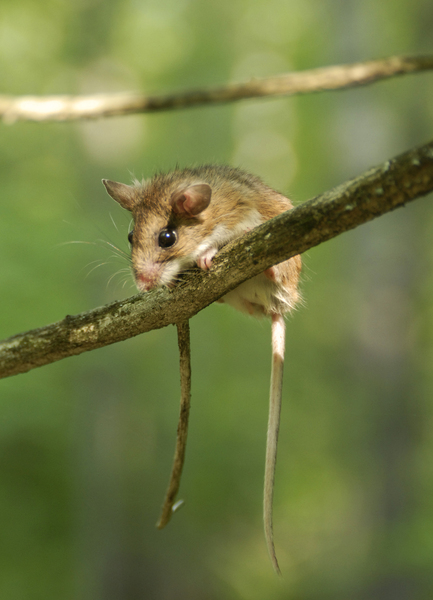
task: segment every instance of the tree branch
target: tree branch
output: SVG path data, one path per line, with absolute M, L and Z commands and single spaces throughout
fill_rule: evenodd
M 183 280 L 173 288 L 162 288 L 109 304 L 75 316 L 67 316 L 62 321 L 12 337 L 0 343 L 0 378 L 26 372 L 34 368 L 129 338 L 144 332 L 185 321 L 244 281 L 262 272 L 271 266 L 319 244 L 419 197 L 433 191 L 433 141 L 384 163 L 351 180 L 268 221 L 224 247 L 215 258 L 211 269 L 207 272 L 196 269 L 185 275 Z
M 301 94 L 329 90 L 343 89 L 367 84 L 391 77 L 433 69 L 433 56 L 422 56 L 414 57 L 394 56 L 386 59 L 314 69 L 265 78 L 255 78 L 247 82 L 180 92 L 158 96 L 146 96 L 136 93 L 103 94 L 88 96 L 24 96 L 20 97 L 0 96 L 0 117 L 9 124 L 19 120 L 42 121 L 65 121 L 96 118 L 186 108 L 209 104 L 230 102 L 250 98 Z

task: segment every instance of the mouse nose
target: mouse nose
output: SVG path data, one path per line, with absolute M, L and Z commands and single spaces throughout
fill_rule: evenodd
M 156 273 L 149 272 L 143 273 L 145 272 L 138 272 L 135 277 L 137 286 L 140 291 L 147 291 L 152 289 L 156 287 L 158 282 Z

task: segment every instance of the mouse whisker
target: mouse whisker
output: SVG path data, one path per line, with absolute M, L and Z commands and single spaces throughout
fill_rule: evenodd
M 124 269 L 120 269 L 111 275 L 107 282 L 106 288 L 107 286 L 107 289 L 111 282 L 117 275 L 127 272 L 129 273 L 130 270 L 126 268 L 122 268 Z
M 109 216 L 111 221 L 113 225 L 116 230 L 117 231 L 119 232 L 118 226 L 117 225 L 110 211 Z
M 70 240 L 72 241 L 67 241 L 56 244 L 54 247 L 58 247 L 73 244 L 82 244 L 93 245 L 97 245 L 96 242 L 93 242 L 81 240 Z
M 121 249 L 113 243 L 109 241 L 102 239 L 98 239 L 97 241 L 101 247 L 106 248 L 107 246 L 116 252 L 120 258 L 121 257 L 125 258 L 129 261 L 130 261 L 130 257 L 129 253 L 126 252 Z
M 86 274 L 85 279 L 87 279 L 90 275 L 93 272 L 97 269 L 103 266 L 110 264 L 109 260 L 104 262 L 100 262 L 96 265 Z M 95 262 L 94 260 L 93 262 Z M 90 264 L 92 264 L 91 262 Z
M 69 241 L 60 243 L 56 245 L 56 247 L 61 246 L 72 244 L 84 244 L 89 245 L 98 246 L 106 250 L 108 245 L 108 247 L 115 252 L 110 257 L 115 257 L 130 262 L 130 257 L 128 253 L 122 250 L 114 244 L 103 239 L 99 239 L 95 241 L 73 240 Z
M 135 284 L 134 280 L 127 277 L 125 277 L 123 282 L 122 289 L 124 289 L 127 283 L 131 284 L 128 286 L 131 288 L 135 288 Z

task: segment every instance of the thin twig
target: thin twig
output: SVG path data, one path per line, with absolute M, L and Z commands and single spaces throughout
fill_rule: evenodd
M 191 388 L 190 342 L 190 338 L 189 321 L 185 321 L 177 325 L 178 335 L 178 343 L 180 355 L 181 399 L 180 404 L 180 409 L 175 452 L 170 480 L 157 528 L 162 529 L 169 521 L 174 511 L 173 508 L 179 488 L 184 462 L 186 447 L 190 406 Z
M 136 336 L 141 333 L 187 320 L 244 281 L 278 263 L 405 204 L 433 190 L 433 141 L 398 156 L 335 188 L 268 221 L 227 245 L 217 254 L 209 271 L 196 270 L 187 274 L 182 282 L 171 288 L 161 288 L 79 314 L 50 325 L 14 336 L 0 343 L 0 378 L 26 372 L 34 368 Z
M 399 75 L 414 73 L 433 69 L 433 56 L 417 56 L 413 57 L 396 56 L 385 59 L 313 69 L 264 78 L 255 78 L 250 81 L 192 90 L 181 91 L 159 96 L 148 96 L 138 93 L 127 92 L 112 94 L 101 94 L 89 96 L 69 96 L 65 95 L 47 96 L 0 96 L 0 117 L 9 124 L 19 120 L 42 121 L 66 121 L 95 118 L 187 108 L 210 104 L 231 102 L 249 98 L 302 94 L 322 91 L 343 89 L 367 84 Z

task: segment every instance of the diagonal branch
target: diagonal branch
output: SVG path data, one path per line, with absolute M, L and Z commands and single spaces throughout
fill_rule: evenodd
M 433 141 L 405 153 L 374 168 L 359 176 L 268 221 L 224 247 L 215 258 L 211 270 L 207 272 L 196 270 L 187 274 L 182 282 L 171 289 L 161 288 L 79 314 L 65 317 L 62 321 L 12 337 L 0 343 L 0 378 L 22 373 L 43 365 L 126 339 L 150 330 L 185 321 L 244 281 L 275 264 L 291 257 L 432 191 L 433 187 Z
M 399 75 L 414 73 L 433 69 L 433 56 L 421 56 L 415 57 L 395 56 L 386 59 L 314 69 L 265 78 L 255 78 L 247 82 L 230 84 L 157 96 L 147 96 L 136 93 L 101 94 L 90 96 L 68 96 L 64 95 L 40 97 L 36 96 L 0 96 L 0 115 L 6 123 L 12 123 L 18 120 L 45 121 L 65 121 L 96 118 L 185 108 L 218 103 L 223 103 L 250 98 L 302 94 L 328 90 L 344 89 L 367 84 Z

